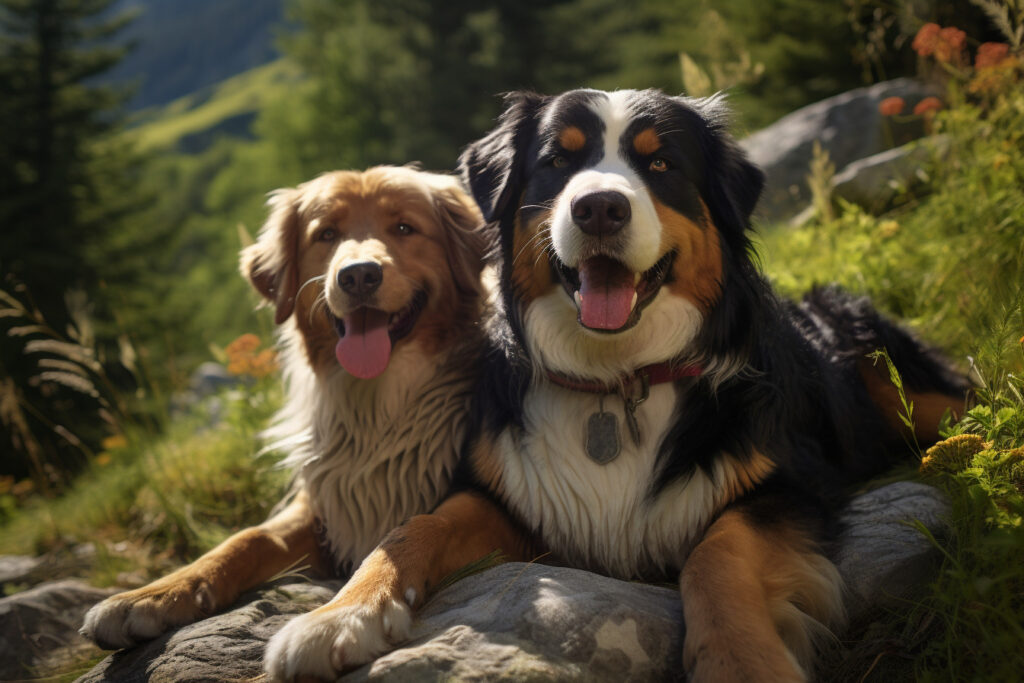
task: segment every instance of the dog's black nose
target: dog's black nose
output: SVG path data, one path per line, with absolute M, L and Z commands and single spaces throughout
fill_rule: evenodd
M 628 199 L 622 193 L 615 191 L 598 191 L 576 196 L 571 202 L 570 209 L 573 221 L 584 233 L 596 236 L 612 235 L 620 230 L 629 222 L 631 215 L 631 207 Z
M 345 267 L 339 271 L 337 277 L 338 284 L 343 291 L 354 296 L 365 297 L 373 293 L 380 286 L 383 276 L 382 267 L 376 262 L 361 262 Z

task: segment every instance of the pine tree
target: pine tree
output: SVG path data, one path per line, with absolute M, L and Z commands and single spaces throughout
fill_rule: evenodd
M 264 116 L 259 126 L 262 133 L 275 140 L 287 163 L 305 177 L 332 168 L 360 168 L 371 164 L 421 162 L 428 168 L 452 169 L 460 149 L 489 128 L 502 107 L 500 93 L 525 88 L 551 92 L 580 86 L 614 65 L 608 54 L 596 59 L 614 26 L 580 25 L 579 17 L 562 9 L 572 4 L 564 0 L 452 0 L 443 3 L 420 0 L 292 0 L 289 13 L 299 29 L 283 41 L 284 52 L 310 76 L 306 89 Z M 598 0 L 587 5 L 609 5 L 608 0 Z M 585 41 L 578 37 L 585 32 L 592 39 Z
M 92 284 L 96 277 L 82 251 L 101 237 L 106 217 L 94 211 L 102 190 L 97 184 L 93 164 L 101 156 L 91 142 L 112 128 L 123 94 L 114 89 L 91 84 L 90 80 L 116 64 L 126 51 L 124 47 L 109 47 L 102 45 L 126 24 L 127 18 L 110 20 L 103 16 L 114 0 L 0 0 L 0 152 L 5 162 L 0 173 L 0 259 L 4 273 L 25 284 L 44 312 L 59 309 L 67 287 Z
M 0 0 L 0 159 L 0 287 L 37 308 L 55 330 L 63 332 L 72 321 L 64 301 L 68 290 L 94 287 L 98 281 L 103 241 L 127 205 L 122 199 L 128 166 L 116 146 L 102 141 L 118 122 L 117 112 L 125 93 L 113 87 L 96 85 L 94 79 L 118 62 L 127 49 L 109 44 L 131 18 L 111 15 L 112 0 Z M 67 392 L 39 381 L 34 365 L 22 353 L 24 343 L 33 336 L 22 322 L 10 316 L 0 320 L 0 379 L 9 397 L 0 427 L 0 450 L 15 449 L 14 457 L 3 457 L 2 472 L 26 474 L 26 439 L 32 437 L 49 462 L 66 464 L 82 446 L 66 436 L 74 422 L 81 422 L 82 396 L 64 396 Z M 21 409 L 21 434 L 15 437 L 11 414 Z M 40 404 L 52 406 L 58 414 L 45 415 Z

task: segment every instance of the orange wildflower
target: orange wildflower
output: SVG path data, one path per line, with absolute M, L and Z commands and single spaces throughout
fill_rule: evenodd
M 966 41 L 966 33 L 954 27 L 947 27 L 943 28 L 934 23 L 928 23 L 921 27 L 912 43 L 912 47 L 921 57 L 934 56 L 939 62 L 947 62 L 960 61 Z
M 1009 45 L 1005 43 L 986 42 L 979 46 L 975 59 L 975 68 L 980 70 L 986 68 L 996 66 L 1009 54 Z
M 966 43 L 966 33 L 963 31 L 954 27 L 945 27 L 940 30 L 938 42 L 935 49 L 935 57 L 940 61 L 948 62 L 961 55 Z
M 974 76 L 968 85 L 968 91 L 977 94 L 995 93 L 1006 90 L 1015 86 L 1019 79 L 1020 63 L 1014 55 L 1007 55 L 998 62 L 976 70 Z
M 937 97 L 931 96 L 923 99 L 914 107 L 913 114 L 918 115 L 927 114 L 941 109 L 943 106 L 942 102 Z
M 264 349 L 254 356 L 251 361 L 248 373 L 254 377 L 263 377 L 273 373 L 277 369 L 276 352 L 272 349 Z
M 104 451 L 108 451 L 126 448 L 128 444 L 127 438 L 122 434 L 115 434 L 106 437 L 101 441 L 101 446 Z
M 260 340 L 258 336 L 252 333 L 248 333 L 240 336 L 229 344 L 226 348 L 225 351 L 229 357 L 234 355 L 248 353 L 256 350 L 260 345 Z
M 879 111 L 882 116 L 892 116 L 900 114 L 903 110 L 905 106 L 905 101 L 900 97 L 893 96 L 883 99 L 879 105 Z
M 912 49 L 923 57 L 929 56 L 933 54 L 935 50 L 935 44 L 938 42 L 941 29 L 938 24 L 932 23 L 927 23 L 920 28 L 912 43 Z
M 277 370 L 276 352 L 272 349 L 266 349 L 260 350 L 260 339 L 254 334 L 249 333 L 239 337 L 228 345 L 225 350 L 228 362 L 227 367 L 228 372 L 235 375 L 249 375 L 256 378 L 267 376 Z

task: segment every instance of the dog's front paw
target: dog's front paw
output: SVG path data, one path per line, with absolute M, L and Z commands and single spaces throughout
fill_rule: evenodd
M 684 647 L 683 661 L 687 683 L 716 683 L 720 681 L 780 683 L 806 683 L 807 678 L 796 659 L 780 642 L 775 646 L 760 646 L 741 640 L 740 641 L 702 647 L 695 652 Z
M 263 666 L 272 681 L 293 681 L 297 676 L 310 675 L 333 681 L 341 671 L 371 661 L 408 638 L 412 620 L 412 611 L 405 602 L 397 599 L 385 599 L 372 604 L 345 604 L 336 600 L 291 621 L 269 641 Z
M 203 580 L 172 580 L 169 576 L 148 586 L 112 596 L 94 606 L 87 612 L 80 633 L 105 649 L 125 648 L 155 637 L 171 628 L 191 623 L 212 613 L 214 609 L 214 598 L 209 585 Z

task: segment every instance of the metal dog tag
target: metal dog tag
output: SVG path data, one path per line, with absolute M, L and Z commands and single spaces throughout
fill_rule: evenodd
M 638 422 L 636 416 L 636 411 L 640 404 L 641 404 L 649 398 L 650 390 L 650 382 L 648 374 L 640 374 L 641 383 L 639 396 L 633 398 L 623 393 L 624 411 L 629 431 L 635 445 L 640 446 L 641 438 Z
M 606 464 L 618 457 L 621 449 L 618 420 L 615 414 L 601 410 L 590 415 L 587 421 L 585 440 L 585 449 L 588 456 L 594 461 L 600 464 Z

